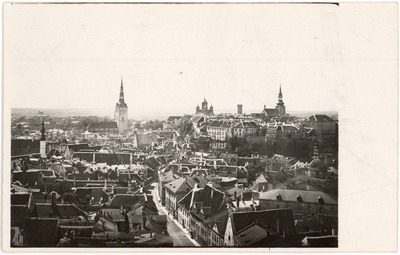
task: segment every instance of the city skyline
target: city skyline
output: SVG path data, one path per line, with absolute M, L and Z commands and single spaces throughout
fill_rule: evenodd
M 263 5 L 257 10 L 248 5 L 238 6 L 230 5 L 222 15 L 214 16 L 219 6 L 202 5 L 195 9 L 185 6 L 133 5 L 116 5 L 110 8 L 101 5 L 57 7 L 53 5 L 41 5 L 24 12 L 29 7 L 21 5 L 6 13 L 9 22 L 13 23 L 13 31 L 5 30 L 8 39 L 5 45 L 6 75 L 17 74 L 10 82 L 11 108 L 82 108 L 94 106 L 101 108 L 112 108 L 117 100 L 120 76 L 124 77 L 126 101 L 130 108 L 151 109 L 178 109 L 194 107 L 205 98 L 217 109 L 235 108 L 236 104 L 243 104 L 245 109 L 262 109 L 264 104 L 271 108 L 276 102 L 280 84 L 289 110 L 310 111 L 317 109 L 321 111 L 340 111 L 339 101 L 343 98 L 343 91 L 336 87 L 345 81 L 341 78 L 346 72 L 340 65 L 341 59 L 335 56 L 347 47 L 338 33 L 336 5 L 312 5 L 314 6 Z M 16 18 L 22 13 L 33 22 L 26 23 Z M 280 15 L 292 15 L 292 22 L 282 21 Z M 308 27 L 306 31 L 295 29 L 301 26 Z M 298 97 L 307 93 L 321 97 L 307 96 Z M 171 36 L 166 36 L 165 31 L 171 31 Z M 322 13 L 327 14 L 320 23 Z M 218 20 L 207 21 L 212 16 Z M 172 10 L 175 18 L 169 18 Z M 270 19 L 261 19 L 267 14 Z M 256 18 L 261 22 L 250 22 Z M 330 101 L 324 100 L 329 95 Z M 99 13 L 95 17 L 92 12 Z

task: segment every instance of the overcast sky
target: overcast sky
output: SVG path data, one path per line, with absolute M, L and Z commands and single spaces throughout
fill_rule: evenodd
M 269 4 L 253 5 L 249 4 L 199 5 L 71 5 L 16 4 L 5 6 L 4 34 L 5 84 L 11 100 L 9 106 L 17 108 L 33 107 L 38 108 L 106 108 L 112 113 L 118 99 L 121 75 L 124 80 L 125 97 L 131 117 L 139 108 L 147 111 L 187 109 L 194 109 L 205 98 L 214 106 L 215 112 L 230 110 L 234 112 L 238 103 L 243 104 L 245 112 L 261 111 L 264 105 L 275 107 L 278 91 L 281 83 L 285 103 L 288 111 L 339 111 L 350 99 L 345 84 L 350 82 L 348 65 L 367 57 L 357 44 L 369 48 L 368 57 L 386 59 L 393 56 L 382 56 L 379 43 L 394 35 L 384 32 L 386 28 L 374 23 L 374 17 L 385 18 L 381 13 L 375 14 L 373 6 L 354 9 L 344 4 L 340 6 L 324 4 Z M 394 18 L 388 14 L 388 23 Z

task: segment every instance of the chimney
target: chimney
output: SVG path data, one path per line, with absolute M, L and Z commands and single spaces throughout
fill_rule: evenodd
M 332 236 L 336 236 L 336 230 L 335 226 L 332 226 Z
M 216 171 L 217 167 L 217 163 L 215 159 L 214 161 L 214 168 Z
M 239 201 L 241 200 L 237 199 L 236 200 L 236 206 L 238 210 L 239 208 Z M 236 193 L 236 192 L 235 191 L 235 193 Z
M 237 192 L 235 190 L 234 195 L 234 199 L 237 200 Z
M 64 199 L 65 198 L 61 197 L 61 204 L 64 204 Z

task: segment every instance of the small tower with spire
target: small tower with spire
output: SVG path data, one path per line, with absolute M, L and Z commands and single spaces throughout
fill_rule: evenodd
M 114 115 L 114 120 L 117 122 L 118 128 L 119 133 L 122 133 L 128 129 L 128 107 L 124 99 L 123 80 L 122 75 L 121 77 L 121 81 L 120 90 L 119 101 L 116 105 Z
M 283 96 L 281 88 L 281 84 L 280 86 L 278 96 L 278 102 L 276 106 L 276 108 L 279 112 L 280 116 L 286 116 L 286 111 L 285 106 L 283 100 Z

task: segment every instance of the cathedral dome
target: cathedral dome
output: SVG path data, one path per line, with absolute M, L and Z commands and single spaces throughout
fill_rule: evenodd
M 314 159 L 313 159 L 310 164 L 309 169 L 312 170 L 322 170 L 326 171 L 328 169 L 328 165 L 325 162 L 318 158 Z

